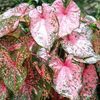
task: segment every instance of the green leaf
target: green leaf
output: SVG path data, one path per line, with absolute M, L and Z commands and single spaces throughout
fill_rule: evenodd
M 31 22 L 29 21 L 29 16 L 25 16 L 23 17 L 24 20 L 23 22 L 22 21 L 20 22 L 19 27 L 21 28 L 24 33 L 28 33 L 29 32 L 29 23 Z M 24 22 L 24 21 L 26 21 Z
M 63 4 L 65 8 L 67 7 L 71 0 L 62 0 Z
M 97 68 L 97 72 L 99 72 L 100 74 L 100 68 Z
M 26 69 L 23 67 L 22 66 L 18 67 L 17 68 L 16 64 L 11 58 L 9 54 L 4 48 L 0 47 L 0 53 L 2 60 L 2 67 L 0 69 L 1 76 L 5 84 L 9 89 L 15 93 L 18 92 L 19 89 L 22 85 L 26 77 L 27 73 Z
M 0 39 L 0 45 L 6 48 L 8 52 L 9 50 L 9 52 L 12 51 L 19 49 L 21 45 L 21 42 L 16 38 L 15 37 L 6 35 L 7 36 L 5 36 L 1 38 Z M 18 45 L 19 45 L 19 46 L 18 47 Z
M 35 100 L 41 100 L 42 95 L 43 91 L 42 87 L 41 89 L 39 89 L 38 93 L 35 97 Z
M 5 84 L 6 84 L 7 87 L 15 93 L 17 92 L 23 83 L 26 77 L 26 71 L 23 69 L 20 70 L 22 71 L 21 73 L 18 69 L 14 68 L 7 68 L 7 66 L 2 66 L 2 67 L 1 71 L 0 71 Z M 23 72 L 23 73 L 22 74 L 22 72 Z
M 0 37 L 1 37 L 16 30 L 16 29 L 18 26 L 19 21 L 19 17 L 15 16 L 11 16 L 13 17 L 7 18 L 5 19 L 3 16 L 0 20 Z
M 56 0 L 43 0 L 41 1 L 47 3 L 51 4 Z
M 30 54 L 27 47 L 25 45 L 21 45 L 23 46 L 18 50 L 16 59 L 17 65 L 18 66 L 22 66 L 23 63 L 25 59 L 29 57 Z
M 97 30 L 97 28 L 96 24 L 93 23 L 89 25 L 89 27 L 95 30 L 96 28 Z

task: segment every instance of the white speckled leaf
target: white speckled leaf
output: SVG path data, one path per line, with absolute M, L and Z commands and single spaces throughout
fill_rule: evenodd
M 83 86 L 80 94 L 82 98 L 82 100 L 88 100 L 86 99 L 92 97 L 95 91 L 97 83 L 97 78 L 98 80 L 97 74 L 95 68 L 95 66 L 93 65 L 89 65 L 89 67 L 88 65 L 86 69 L 84 69 L 83 74 Z
M 37 51 L 37 56 L 38 56 L 43 59 L 47 61 L 48 60 L 50 56 L 48 50 L 47 50 L 44 48 L 40 48 L 38 52 Z
M 99 60 L 100 62 L 100 55 L 97 55 L 87 58 L 84 59 L 76 57 L 73 57 L 74 60 L 78 62 L 89 64 L 94 64 L 98 62 Z
M 87 23 L 95 23 L 96 21 L 96 20 L 93 16 L 87 15 L 86 15 L 84 19 Z
M 56 37 L 56 34 L 58 30 L 58 24 L 55 14 L 50 6 L 46 4 L 42 4 L 44 5 L 38 7 L 38 8 L 31 11 L 29 15 L 31 19 L 30 30 L 32 35 L 34 39 L 37 43 L 38 44 L 43 47 L 47 49 L 50 49 L 51 48 L 54 41 Z
M 72 31 L 79 26 L 80 13 L 80 9 L 78 7 L 75 3 L 75 2 L 71 0 L 69 4 L 66 8 L 63 6 L 63 4 L 62 0 L 55 0 L 55 1 L 52 6 L 56 9 L 56 13 L 59 23 L 60 27 L 59 28 L 59 37 L 63 37 L 67 35 L 67 34 L 71 34 Z
M 6 19 L 5 19 L 1 21 L 0 22 L 0 37 L 4 37 L 3 36 L 8 34 L 16 30 L 17 26 L 18 28 L 19 21 L 18 17 L 14 16 L 11 17 Z
M 88 57 L 95 56 L 95 51 L 94 53 L 93 47 L 91 43 L 86 37 L 86 36 L 80 34 L 79 36 L 76 32 L 72 32 L 74 33 L 70 34 L 69 38 L 68 36 L 64 38 L 63 42 L 62 40 L 62 45 L 65 51 L 68 53 L 80 58 L 84 58 Z M 73 42 L 74 40 L 74 44 Z
M 77 100 L 79 98 L 78 93 L 81 88 L 82 85 L 81 80 L 81 67 L 80 67 L 77 65 L 71 62 L 71 59 L 66 59 L 65 63 L 62 62 L 62 60 L 61 62 L 59 58 L 56 58 L 52 60 L 50 64 L 50 65 L 54 71 L 54 77 L 53 81 L 54 83 L 54 87 L 57 92 L 63 96 L 71 99 L 72 100 Z
M 23 16 L 29 13 L 34 7 L 33 7 L 26 3 L 22 3 L 17 6 L 8 10 L 1 15 L 0 16 L 0 20 L 6 19 L 11 17 L 12 16 Z
M 100 55 L 95 55 L 95 56 L 85 59 L 84 58 L 84 63 L 93 64 L 99 61 L 100 61 Z
M 8 10 L 4 13 L 1 15 L 0 16 L 0 37 L 1 37 L 15 31 L 15 30 L 18 26 L 19 25 L 19 21 L 21 20 L 20 16 L 23 17 L 21 16 L 27 15 L 30 11 L 31 10 L 34 8 L 32 6 L 28 6 L 30 5 L 26 3 L 23 3 L 21 4 L 16 7 L 12 8 Z
M 92 38 L 92 34 L 93 32 L 91 28 L 85 23 L 80 23 L 80 25 L 77 29 L 73 30 L 77 32 L 80 34 L 84 34 L 87 38 L 87 39 L 91 40 Z

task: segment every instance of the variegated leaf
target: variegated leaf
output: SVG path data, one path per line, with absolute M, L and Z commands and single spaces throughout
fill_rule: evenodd
M 8 95 L 8 92 L 6 87 L 3 81 L 1 79 L 0 81 L 0 100 L 6 100 Z
M 86 66 L 88 67 L 84 69 L 83 74 L 83 85 L 80 95 L 81 95 L 81 99 L 84 100 L 86 100 L 92 97 L 95 91 L 97 83 L 97 79 L 98 79 L 95 67 L 94 65 L 88 65 L 90 66 Z
M 37 93 L 37 91 L 35 85 L 36 84 L 34 80 L 34 75 L 33 70 L 30 66 L 29 68 L 29 63 L 28 65 L 27 63 L 27 60 L 24 64 L 24 67 L 26 67 L 26 65 L 25 64 L 27 64 L 27 67 L 28 68 L 27 71 L 27 76 L 25 80 L 18 93 L 15 97 L 15 100 L 24 100 L 22 99 L 27 100 L 31 100 L 35 98 L 31 95 L 33 95 L 32 92 L 33 91 Z
M 23 45 L 17 53 L 16 61 L 17 65 L 17 66 L 21 66 L 26 58 L 28 58 L 30 54 L 30 52 L 29 52 L 27 47 L 24 46 Z
M 22 100 L 22 99 L 26 100 L 30 100 L 34 99 L 39 100 L 40 97 L 44 95 L 47 96 L 50 88 L 52 86 L 48 84 L 52 83 L 51 82 L 51 79 L 46 66 L 44 65 L 41 66 L 41 68 L 39 68 L 38 63 L 34 62 L 32 66 L 31 65 L 29 61 L 30 58 L 25 61 L 23 66 L 26 67 L 27 67 L 27 76 L 24 82 L 19 91 L 19 92 L 15 98 L 17 99 L 15 100 Z M 40 93 L 41 90 L 41 95 Z
M 76 4 L 73 0 L 71 0 L 67 7 L 64 7 L 63 2 L 63 0 L 55 0 L 55 1 L 52 6 L 56 9 L 56 13 L 59 23 L 59 37 L 63 37 L 67 35 L 67 34 L 71 34 L 71 32 L 79 26 L 80 12 L 80 10 Z
M 100 55 L 97 55 L 87 58 L 82 59 L 77 57 L 73 57 L 74 60 L 78 62 L 89 64 L 94 64 L 99 61 L 100 61 Z
M 94 64 L 99 61 L 100 61 L 100 55 L 95 55 L 95 56 L 88 58 L 84 59 L 84 63 L 93 64 Z
M 6 48 L 9 52 L 12 51 L 20 49 L 20 48 L 22 45 L 20 41 L 16 38 L 12 36 L 7 36 L 9 35 L 5 36 L 1 38 L 0 39 L 0 45 Z
M 0 37 L 1 37 L 10 33 L 14 31 L 16 31 L 14 30 L 18 27 L 19 21 L 19 17 L 13 16 L 7 19 L 4 19 L 0 21 Z
M 49 50 L 47 50 L 44 48 L 40 48 L 38 52 L 37 51 L 37 56 L 38 56 L 43 59 L 47 61 L 50 57 L 50 55 L 48 51 Z
M 75 100 L 79 99 L 79 94 L 78 96 L 79 90 L 80 90 L 82 85 L 81 80 L 82 76 L 81 75 L 81 67 L 73 63 L 72 62 L 70 58 L 67 58 L 65 62 L 63 62 L 58 58 L 53 58 L 51 61 L 49 66 L 54 70 L 54 78 L 53 80 L 54 84 L 54 88 L 57 92 L 63 96 L 72 99 L 70 100 Z
M 2 67 L 0 68 L 1 76 L 3 79 L 6 86 L 15 93 L 19 90 L 20 87 L 23 83 L 26 77 L 26 69 L 23 67 L 18 67 L 16 63 L 17 62 L 14 62 L 11 58 L 9 54 L 6 50 L 5 48 L 4 50 L 4 48 L 0 46 L 0 58 L 2 58 Z
M 85 35 L 87 39 L 91 40 L 92 38 L 93 32 L 91 28 L 85 23 L 80 23 L 80 25 L 77 29 L 73 30 L 77 32 L 80 34 L 84 34 Z
M 87 15 L 84 17 L 84 22 L 85 20 L 88 24 L 92 23 L 96 23 L 96 20 L 93 16 Z
M 80 33 L 80 35 L 75 32 L 74 32 L 68 36 L 66 36 L 62 42 L 62 45 L 65 51 L 68 53 L 80 58 L 84 58 L 88 57 L 95 56 L 95 53 L 93 49 L 92 43 L 87 39 L 85 35 L 81 35 Z
M 54 12 L 53 13 L 52 7 L 51 7 L 47 4 L 42 4 L 42 6 L 40 6 L 30 12 L 29 15 L 31 19 L 30 30 L 32 35 L 34 39 L 37 43 L 38 44 L 43 47 L 47 49 L 50 49 L 51 48 L 56 37 L 56 33 L 58 32 L 58 22 Z
M 20 40 L 25 43 L 25 44 L 28 48 L 29 52 L 30 50 L 31 52 L 33 47 L 36 43 L 32 37 L 33 36 L 22 36 L 21 38 L 20 36 Z
M 17 6 L 8 10 L 1 15 L 0 16 L 0 21 L 4 19 L 7 19 L 11 17 L 12 16 L 22 16 L 26 15 L 33 9 L 35 8 L 30 5 L 26 3 L 22 3 Z

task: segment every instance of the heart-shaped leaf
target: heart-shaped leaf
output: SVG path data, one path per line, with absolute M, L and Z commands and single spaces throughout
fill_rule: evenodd
M 82 85 L 81 80 L 81 76 L 82 78 L 81 73 L 81 67 L 73 63 L 72 62 L 70 58 L 66 59 L 65 63 L 63 62 L 58 58 L 53 58 L 50 63 L 51 68 L 54 70 L 54 80 L 53 78 L 54 84 L 54 88 L 57 92 L 63 96 L 72 99 L 70 100 L 75 100 L 79 98 L 79 97 L 78 93 L 81 88 Z
M 58 34 L 56 34 L 58 30 L 58 22 L 54 12 L 53 13 L 52 6 L 51 8 L 48 4 L 44 4 L 41 6 L 37 7 L 37 9 L 32 10 L 29 14 L 29 15 L 31 19 L 30 30 L 32 35 L 34 39 L 37 43 L 38 44 L 43 47 L 50 50 L 51 46 L 52 48 L 53 43 L 56 38 L 56 35 Z
M 80 35 L 75 32 L 74 32 L 68 36 L 66 36 L 62 42 L 62 46 L 66 52 L 80 58 L 84 58 L 88 57 L 95 56 L 95 52 L 94 52 L 92 44 L 86 37 L 86 36 L 80 34 Z
M 19 90 L 20 87 L 23 83 L 26 77 L 26 69 L 24 67 L 20 66 L 21 67 L 17 66 L 16 62 L 14 62 L 11 58 L 11 57 L 7 51 L 5 50 L 7 49 L 5 49 L 0 46 L 0 53 L 1 57 L 0 57 L 2 60 L 2 65 L 0 69 L 2 79 L 3 79 L 6 86 L 15 93 Z
M 51 5 L 56 9 L 56 13 L 59 23 L 59 37 L 63 37 L 67 35 L 67 34 L 71 34 L 72 31 L 79 26 L 80 12 L 80 10 L 73 0 L 71 0 L 67 7 L 64 7 L 63 2 L 63 0 L 55 0 L 55 2 Z

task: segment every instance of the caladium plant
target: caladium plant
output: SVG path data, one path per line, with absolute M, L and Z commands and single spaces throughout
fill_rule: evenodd
M 72 59 L 73 58 L 69 57 L 64 61 L 66 62 L 62 62 L 59 58 L 53 58 L 50 63 L 50 67 L 54 70 L 54 87 L 58 93 L 62 94 L 64 97 L 67 97 L 71 99 L 71 100 L 75 100 L 79 99 L 79 98 L 78 94 L 80 90 L 82 85 L 81 78 L 82 77 L 81 70 L 82 70 L 81 67 L 73 63 L 72 64 Z
M 2 80 L 0 80 L 0 98 L 1 100 L 5 100 L 7 97 L 8 93 L 7 92 L 7 88 Z
M 31 6 L 27 3 L 23 3 L 21 4 L 20 4 L 17 6 L 8 10 L 1 15 L 0 16 L 0 21 L 4 19 L 10 18 L 12 16 L 23 16 L 28 14 L 29 12 L 30 11 L 35 7 Z
M 55 0 L 55 1 L 52 6 L 56 9 L 56 14 L 58 19 L 59 25 L 59 37 L 63 37 L 67 35 L 67 34 L 71 34 L 71 32 L 79 26 L 80 12 L 80 10 L 73 0 L 68 0 L 70 1 L 68 5 L 66 6 L 68 7 L 64 6 L 64 5 L 67 0 Z
M 95 92 L 96 85 L 97 83 L 97 79 L 98 79 L 96 71 L 94 65 L 91 65 L 87 66 L 87 67 L 83 72 L 83 87 L 80 94 L 81 94 L 82 99 L 85 100 L 88 98 L 92 97 Z M 88 78 L 89 75 L 90 78 Z M 88 73 L 88 71 L 89 71 L 89 72 Z M 91 75 L 91 73 L 92 73 L 92 74 Z
M 78 33 L 74 32 L 63 39 L 65 40 L 62 42 L 62 43 L 64 50 L 70 54 L 74 54 L 72 55 L 76 56 L 80 58 L 84 58 L 94 56 L 95 54 L 94 50 L 93 50 L 91 42 L 83 35 L 79 35 Z
M 8 10 L 0 15 L 0 100 L 44 100 L 48 99 L 66 100 L 65 98 L 72 100 L 79 100 L 96 99 L 95 93 L 96 87 L 98 83 L 98 77 L 100 74 L 98 70 L 97 64 L 99 63 L 100 57 L 99 41 L 100 37 L 99 36 L 100 34 L 98 22 L 94 17 L 87 15 L 85 17 L 81 16 L 81 12 L 79 7 L 77 5 L 73 0 L 56 0 L 52 3 L 49 1 L 41 0 L 37 2 L 37 6 L 35 5 L 33 6 L 27 3 L 20 4 L 15 7 Z
M 50 50 L 50 47 L 51 49 L 53 43 L 57 37 L 58 28 L 58 24 L 56 16 L 54 12 L 53 13 L 53 8 L 47 4 L 42 4 L 42 6 L 38 7 L 36 7 L 38 8 L 33 10 L 29 13 L 30 19 L 31 17 L 30 30 L 32 35 L 36 42 L 41 46 L 45 48 Z

